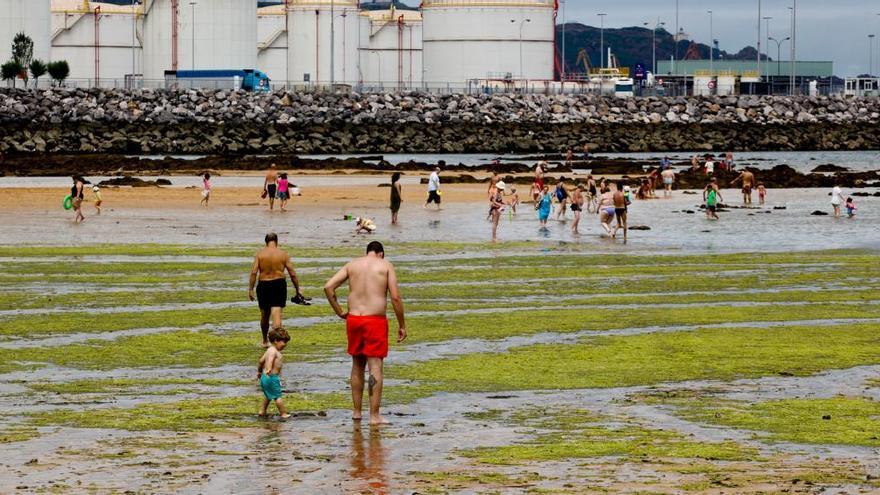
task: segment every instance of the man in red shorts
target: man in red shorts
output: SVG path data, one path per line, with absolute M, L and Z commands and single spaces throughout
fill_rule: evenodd
M 384 259 L 384 249 L 381 243 L 374 241 L 367 246 L 366 255 L 349 262 L 325 284 L 324 290 L 330 304 L 338 316 L 346 321 L 348 342 L 348 352 L 352 357 L 351 382 L 353 405 L 353 421 L 361 420 L 365 369 L 369 368 L 370 425 L 388 423 L 379 413 L 383 386 L 383 361 L 388 352 L 388 322 L 386 317 L 387 299 L 389 295 L 399 326 L 397 342 L 403 342 L 406 338 L 403 302 L 399 291 L 396 274 L 393 265 Z M 336 290 L 347 281 L 349 285 L 348 312 L 344 312 L 337 299 Z

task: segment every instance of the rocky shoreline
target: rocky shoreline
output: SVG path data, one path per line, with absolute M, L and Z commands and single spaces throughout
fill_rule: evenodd
M 264 95 L 222 91 L 91 90 L 63 89 L 40 90 L 0 89 L 0 152 L 8 154 L 49 153 L 202 154 L 218 155 L 352 153 L 557 153 L 589 143 L 594 152 L 619 152 L 703 150 L 708 151 L 835 150 L 880 149 L 880 100 L 836 97 L 738 97 L 620 98 L 591 96 L 493 95 L 439 95 L 419 93 L 323 94 L 278 92 Z

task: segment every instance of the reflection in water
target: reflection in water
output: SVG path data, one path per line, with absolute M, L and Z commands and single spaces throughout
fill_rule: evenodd
M 362 489 L 371 493 L 380 494 L 388 493 L 388 483 L 385 462 L 385 450 L 382 445 L 381 431 L 377 428 L 369 428 L 368 437 L 365 442 L 364 433 L 360 425 L 356 423 L 353 428 L 351 467 L 351 476 L 356 480 L 363 483 Z

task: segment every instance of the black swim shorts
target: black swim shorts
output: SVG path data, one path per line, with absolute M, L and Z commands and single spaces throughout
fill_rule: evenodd
M 285 308 L 287 299 L 287 288 L 286 279 L 282 278 L 268 281 L 259 281 L 256 290 L 259 307 L 262 310 L 269 310 L 274 307 L 278 307 Z
M 274 184 L 268 184 L 267 187 L 268 197 L 271 198 L 275 198 L 276 196 L 276 185 Z
M 441 198 L 438 192 L 436 191 L 430 191 L 429 190 L 427 203 L 435 203 L 439 205 L 441 202 Z

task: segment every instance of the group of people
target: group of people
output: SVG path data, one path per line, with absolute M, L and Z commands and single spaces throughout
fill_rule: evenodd
M 83 204 L 85 197 L 85 193 L 87 181 L 84 177 L 76 175 L 72 177 L 73 183 L 68 196 L 64 198 L 63 207 L 74 211 L 74 223 L 79 223 L 84 221 L 85 217 L 83 213 Z M 95 210 L 97 215 L 101 215 L 103 200 L 99 185 L 93 185 L 91 189 L 93 197 Z
M 380 413 L 383 384 L 383 365 L 388 353 L 389 327 L 386 312 L 389 297 L 398 323 L 397 342 L 403 342 L 407 337 L 403 302 L 394 266 L 385 259 L 384 246 L 374 240 L 367 245 L 365 255 L 348 262 L 324 284 L 325 295 L 334 313 L 346 323 L 347 351 L 352 360 L 350 379 L 352 398 L 352 419 L 359 422 L 362 418 L 362 404 L 365 382 L 368 388 L 369 402 L 369 423 L 374 426 L 388 422 Z M 284 405 L 280 376 L 283 364 L 283 352 L 291 338 L 283 326 L 282 312 L 287 302 L 287 275 L 297 292 L 290 302 L 309 305 L 309 299 L 302 294 L 300 284 L 289 255 L 279 247 L 278 236 L 272 232 L 265 236 L 266 247 L 257 252 L 250 275 L 248 295 L 251 301 L 257 300 L 261 316 L 262 346 L 266 349 L 258 361 L 257 378 L 264 397 L 258 415 L 266 417 L 270 403 L 274 403 L 282 419 L 291 417 Z M 349 290 L 345 310 L 339 302 L 336 291 L 347 282 Z
M 284 212 L 292 194 L 293 185 L 289 181 L 287 172 L 279 173 L 275 164 L 271 164 L 265 175 L 262 194 L 263 199 L 268 199 L 270 211 L 274 210 L 275 200 L 279 201 L 280 211 Z

